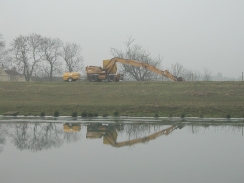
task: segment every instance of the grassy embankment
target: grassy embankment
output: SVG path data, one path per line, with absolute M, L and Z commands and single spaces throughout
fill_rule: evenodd
M 70 83 L 66 82 L 54 83 L 29 82 L 24 83 L 12 82 L 0 82 L 0 115 L 10 111 L 17 111 L 21 115 L 40 115 L 42 111 L 46 115 L 53 115 L 56 110 L 61 116 L 66 115 L 71 115 L 74 111 L 80 116 L 82 112 L 92 113 L 96 113 L 101 116 L 105 114 L 112 116 L 117 111 L 119 115 L 132 116 L 155 116 L 155 115 L 168 117 L 172 116 L 177 117 L 183 116 L 188 117 L 225 117 L 229 115 L 232 117 L 244 117 L 244 83 L 242 82 L 153 82 L 124 82 L 112 83 L 104 82 L 98 83 L 78 82 Z

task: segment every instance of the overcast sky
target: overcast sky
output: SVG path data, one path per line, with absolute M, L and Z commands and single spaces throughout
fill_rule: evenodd
M 59 38 L 65 42 L 74 42 L 81 45 L 85 65 L 98 65 L 102 66 L 102 60 L 111 58 L 110 48 L 125 49 L 124 43 L 129 36 L 135 39 L 135 43 L 140 45 L 151 52 L 152 57 L 163 56 L 162 69 L 168 69 L 173 64 L 177 62 L 181 64 L 186 68 L 195 71 L 203 72 L 204 67 L 212 71 L 214 75 L 220 72 L 225 76 L 232 77 L 239 77 L 244 70 L 244 0 L 131 0 L 22 0 L 0 0 L 0 32 L 8 45 L 12 40 L 20 35 L 27 35 L 34 33 L 53 38 Z

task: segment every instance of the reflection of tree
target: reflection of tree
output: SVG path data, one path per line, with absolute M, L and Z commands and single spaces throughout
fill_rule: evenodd
M 188 125 L 189 130 L 193 133 L 191 134 L 196 134 L 202 131 L 202 130 L 206 131 L 205 130 L 210 127 L 216 132 L 218 131 L 219 132 L 223 131 L 227 132 L 228 131 L 234 133 L 239 133 L 241 132 L 243 136 L 243 127 L 244 125 L 242 124 L 235 124 L 229 125 L 231 124 L 222 123 L 218 122 L 220 123 L 200 123 L 192 124 Z
M 203 126 L 193 124 L 188 126 L 190 129 L 192 133 L 192 134 L 196 134 L 199 133 L 200 130 Z M 206 126 L 205 128 L 207 128 Z
M 56 124 L 54 123 L 41 123 L 32 124 L 24 123 L 22 124 L 16 124 L 14 128 L 14 133 L 10 136 L 12 137 L 12 141 L 17 148 L 21 150 L 26 150 L 24 149 L 30 150 L 35 152 L 38 151 L 51 148 L 56 148 L 60 147 L 66 140 L 67 143 L 79 141 L 80 137 L 78 133 L 65 133 L 62 128 L 58 128 Z
M 20 123 L 18 124 L 0 124 L 0 154 L 2 150 L 3 152 L 3 147 L 9 137 L 12 143 L 20 150 L 29 150 L 35 152 L 51 148 L 57 148 L 62 146 L 65 142 L 67 143 L 78 142 L 81 137 L 80 128 L 78 128 L 77 132 L 65 132 L 62 126 L 56 123 Z M 108 127 L 108 130 L 116 130 L 118 134 L 127 140 L 131 140 L 135 139 L 142 138 L 160 131 L 166 129 L 172 125 L 160 124 L 139 123 L 129 124 L 117 123 L 112 125 L 104 124 L 103 125 Z M 189 130 L 189 132 L 195 134 L 209 131 L 218 133 L 220 132 L 241 133 L 243 136 L 243 124 L 232 124 L 232 125 L 225 123 L 194 123 L 190 124 L 185 124 Z M 88 124 L 78 124 L 85 127 Z M 105 134 L 106 130 L 104 132 L 102 129 L 101 134 Z M 95 130 L 95 132 L 99 133 L 99 130 Z M 181 128 L 178 124 L 177 128 Z
M 194 123 L 185 125 L 189 130 L 192 134 L 197 134 L 204 131 L 208 131 L 210 127 L 216 132 L 219 131 L 219 132 L 223 131 L 235 133 L 241 133 L 243 136 L 243 129 L 244 125 L 242 124 L 233 124 L 231 125 L 226 123 L 222 123 L 218 122 L 220 123 Z M 154 132 L 159 131 L 168 127 L 168 125 L 154 124 L 126 124 L 124 128 L 125 129 L 124 132 L 129 139 L 135 138 L 139 138 L 147 135 Z
M 67 143 L 74 142 L 78 142 L 76 141 L 80 140 L 80 134 L 77 132 L 80 132 L 81 128 L 81 124 L 79 123 L 65 123 L 63 126 L 64 135 L 64 139 Z
M 3 125 L 1 123 L 0 125 L 0 154 L 3 150 L 3 145 L 4 145 L 6 141 L 5 136 L 6 138 L 6 132 L 7 132 Z
M 13 135 L 12 136 L 12 140 L 15 146 L 21 150 L 27 149 L 36 152 L 36 151 L 40 151 L 44 149 L 48 149 L 54 147 L 56 148 L 61 146 L 63 144 L 63 140 L 62 135 L 63 134 L 62 129 L 57 128 L 55 123 L 35 124 L 30 124 L 24 123 L 26 124 L 19 124 L 15 125 L 15 131 Z
M 68 143 L 72 142 L 76 142 L 80 140 L 80 136 L 79 133 L 73 132 L 74 133 L 67 132 L 65 133 L 64 134 L 64 140 Z
M 165 125 L 151 124 L 127 124 L 126 126 L 125 124 L 124 130 L 129 139 L 134 138 L 138 138 L 149 135 L 149 134 L 163 129 L 169 127 Z

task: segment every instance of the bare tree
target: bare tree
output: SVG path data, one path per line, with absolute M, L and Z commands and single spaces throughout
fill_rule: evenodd
M 63 49 L 61 55 L 63 58 L 66 64 L 66 69 L 70 72 L 77 71 L 81 71 L 83 68 L 83 58 L 81 54 L 81 50 L 80 45 L 78 45 L 75 43 L 66 43 L 63 47 Z
M 43 62 L 42 70 L 47 74 L 50 80 L 51 81 L 52 81 L 53 75 L 56 74 L 61 73 L 62 71 L 62 63 L 59 59 L 59 58 L 61 55 L 61 48 L 63 43 L 62 42 L 60 39 L 43 38 L 42 40 L 41 47 L 42 55 L 44 60 L 47 62 L 48 66 L 45 65 L 47 64 Z
M 0 50 L 3 48 L 5 48 L 5 41 L 3 39 L 2 34 L 0 34 Z
M 38 65 L 42 60 L 42 57 L 40 53 L 41 52 L 40 47 L 42 39 L 40 35 L 36 34 L 32 34 L 28 36 L 21 36 L 21 35 L 15 39 L 14 40 L 10 45 L 11 45 L 11 51 L 14 56 L 14 60 L 16 64 L 17 68 L 17 70 L 21 72 L 25 77 L 26 81 L 30 81 L 33 74 Z
M 151 65 L 155 67 L 159 67 L 162 61 L 162 57 L 159 56 L 155 59 L 151 58 L 151 57 L 150 53 L 142 48 L 142 46 L 135 44 L 137 45 L 133 45 L 134 39 L 130 38 L 127 38 L 129 39 L 125 42 L 126 46 L 126 50 L 124 52 L 120 50 L 113 48 L 111 48 L 111 53 L 114 57 L 118 57 L 126 59 L 130 59 L 134 60 Z M 151 71 L 147 70 L 146 68 L 138 67 L 133 66 L 125 64 L 121 64 L 122 67 L 121 68 L 124 75 L 128 75 L 129 77 L 134 79 L 138 81 L 150 80 L 152 77 L 153 76 Z
M 5 67 L 6 63 L 6 58 L 7 52 L 5 48 L 6 44 L 1 34 L 0 35 L 0 65 L 1 67 Z
M 193 81 L 199 81 L 201 77 L 200 72 L 198 71 L 193 71 L 192 76 Z
M 184 68 L 182 64 L 176 63 L 171 65 L 171 72 L 174 76 L 178 77 L 180 77 L 178 76 L 183 77 L 184 81 L 196 81 L 200 80 L 200 73 L 197 71 L 193 71 L 189 69 Z
M 193 77 L 191 76 L 193 76 L 193 72 L 192 71 L 185 68 L 184 68 L 182 69 L 181 70 L 181 74 L 180 74 L 184 79 L 184 81 L 193 81 Z
M 3 62 L 3 58 L 5 50 L 5 41 L 3 39 L 1 33 L 0 36 L 0 61 L 1 65 Z
M 175 76 L 177 77 L 182 76 L 183 72 L 183 65 L 178 63 L 174 63 L 176 64 L 172 64 L 171 67 L 171 73 Z
M 203 78 L 204 81 L 210 81 L 211 79 L 212 71 L 211 71 L 207 68 L 206 67 L 202 70 L 204 71 Z
M 183 68 L 181 71 L 181 75 L 184 79 L 186 81 L 199 81 L 200 79 L 200 73 L 196 71 L 194 71 Z

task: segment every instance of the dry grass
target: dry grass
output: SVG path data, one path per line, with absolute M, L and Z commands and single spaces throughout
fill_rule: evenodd
M 39 83 L 32 82 L 28 83 L 6 82 L 0 82 L 0 114 L 10 111 L 17 111 L 21 114 L 28 115 L 39 115 L 42 111 L 47 115 L 53 115 L 56 110 L 61 115 L 70 115 L 76 111 L 80 117 L 82 111 L 90 113 L 96 113 L 102 116 L 104 114 L 113 115 L 116 110 L 120 115 L 137 116 L 155 116 L 156 113 L 160 116 L 180 116 L 184 113 L 186 117 L 189 116 L 219 117 L 224 117 L 229 113 L 233 117 L 244 117 L 244 83 L 240 82 L 185 82 L 181 83 L 175 82 L 119 82 L 113 83 L 103 82 L 99 83 L 79 82 L 70 83 L 66 82 L 54 83 Z

